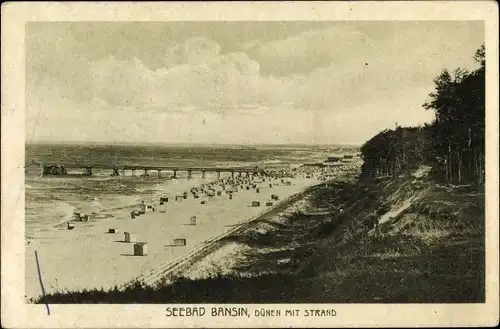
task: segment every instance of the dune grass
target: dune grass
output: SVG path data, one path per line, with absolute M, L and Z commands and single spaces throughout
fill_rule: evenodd
M 327 209 L 331 213 L 321 216 L 311 216 L 297 210 L 285 216 L 270 216 L 225 239 L 222 243 L 240 243 L 252 247 L 234 267 L 233 274 L 212 273 L 209 278 L 193 280 L 181 277 L 174 278 L 173 283 L 162 282 L 153 287 L 145 287 L 138 282 L 121 292 L 117 289 L 63 292 L 55 293 L 33 301 L 40 303 L 291 303 L 412 303 L 421 302 L 432 303 L 485 302 L 484 283 L 484 194 L 451 186 L 440 186 L 426 176 L 420 177 L 408 175 L 367 181 L 336 182 L 311 189 L 308 197 L 309 209 Z M 382 224 L 375 226 L 376 220 L 392 211 L 395 215 Z M 396 211 L 410 199 L 412 204 L 400 212 Z

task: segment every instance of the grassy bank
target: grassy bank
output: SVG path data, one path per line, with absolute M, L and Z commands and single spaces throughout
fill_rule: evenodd
M 339 181 L 313 188 L 301 209 L 255 221 L 243 229 L 217 243 L 221 244 L 241 244 L 248 247 L 229 275 L 215 269 L 208 278 L 192 280 L 180 277 L 174 278 L 174 283 L 160 283 L 153 287 L 144 287 L 139 282 L 122 291 L 115 289 L 108 291 L 100 290 L 56 293 L 36 300 L 40 303 L 198 303 L 321 302 L 337 303 L 344 302 L 368 303 L 421 302 L 484 302 L 484 195 L 461 187 L 439 184 L 431 180 L 424 169 L 412 173 L 363 181 Z

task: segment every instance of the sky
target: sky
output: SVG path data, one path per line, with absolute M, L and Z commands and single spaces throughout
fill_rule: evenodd
M 421 107 L 434 87 L 433 79 L 444 69 L 475 68 L 472 57 L 484 40 L 484 23 L 471 21 L 372 21 L 332 22 L 34 22 L 26 24 L 26 141 L 50 141 L 227 144 L 361 144 L 381 130 L 399 125 L 413 126 L 432 121 L 434 113 Z

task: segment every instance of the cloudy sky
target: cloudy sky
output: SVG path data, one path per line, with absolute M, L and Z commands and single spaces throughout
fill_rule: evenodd
M 444 68 L 453 69 L 457 67 L 474 68 L 472 56 L 484 39 L 482 22 L 200 22 L 81 23 L 28 23 L 26 31 L 26 141 L 71 141 L 248 144 L 272 143 L 361 144 L 381 129 L 394 127 L 395 121 L 402 125 L 417 125 L 432 120 L 432 113 L 421 108 L 433 86 L 433 79 Z

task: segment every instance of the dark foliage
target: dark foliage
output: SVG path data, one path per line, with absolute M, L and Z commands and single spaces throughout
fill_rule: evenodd
M 435 91 L 429 95 L 431 99 L 422 106 L 435 112 L 435 119 L 433 123 L 424 127 L 410 128 L 397 127 L 393 130 L 385 130 L 375 136 L 364 144 L 361 149 L 364 160 L 363 177 L 376 177 L 397 174 L 407 169 L 414 168 L 422 163 L 432 166 L 437 177 L 444 181 L 455 184 L 473 184 L 479 186 L 484 185 L 485 128 L 485 51 L 484 45 L 475 52 L 474 61 L 479 64 L 479 68 L 471 72 L 458 68 L 452 74 L 445 69 L 435 80 Z
M 385 130 L 378 134 L 368 141 L 361 147 L 361 151 L 364 161 L 362 172 L 362 176 L 372 178 L 382 176 L 390 175 L 399 173 L 407 169 L 412 169 L 423 163 L 427 162 L 429 158 L 427 153 L 429 149 L 431 127 L 427 126 L 425 127 L 416 127 L 406 128 L 398 127 L 394 130 Z

